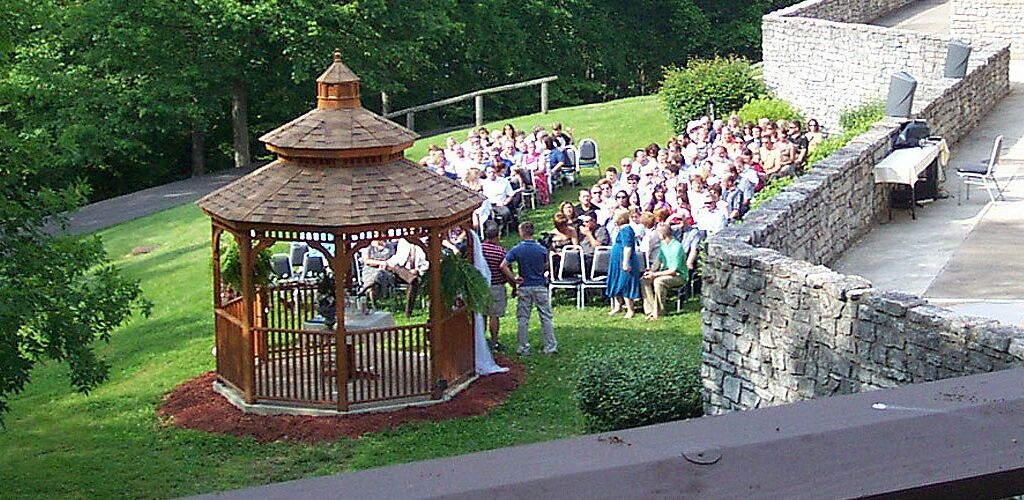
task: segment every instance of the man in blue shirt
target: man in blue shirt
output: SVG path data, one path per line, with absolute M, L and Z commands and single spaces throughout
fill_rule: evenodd
M 516 314 L 518 325 L 517 338 L 518 344 L 517 353 L 524 356 L 529 354 L 528 329 L 532 307 L 536 306 L 539 316 L 544 343 L 544 353 L 550 355 L 557 354 L 558 345 L 554 333 L 552 321 L 552 311 L 547 279 L 544 274 L 547 267 L 547 250 L 534 239 L 534 226 L 532 222 L 524 222 L 519 225 L 519 234 L 522 241 L 508 251 L 499 268 L 508 280 L 517 283 L 518 300 Z M 510 266 L 513 262 L 517 263 L 520 276 L 515 278 Z

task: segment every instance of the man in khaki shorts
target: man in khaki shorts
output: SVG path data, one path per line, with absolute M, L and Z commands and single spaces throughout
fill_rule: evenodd
M 505 274 L 501 270 L 501 264 L 505 258 L 506 251 L 499 242 L 499 227 L 494 221 L 487 221 L 484 225 L 483 230 L 485 239 L 481 244 L 481 249 L 485 260 L 491 272 L 490 288 L 494 301 L 486 316 L 491 338 L 489 343 L 492 349 L 500 352 L 505 350 L 499 341 L 500 318 L 506 314 L 508 297 L 506 287 L 509 282 Z M 515 294 L 515 283 L 511 283 L 513 290 L 513 297 Z

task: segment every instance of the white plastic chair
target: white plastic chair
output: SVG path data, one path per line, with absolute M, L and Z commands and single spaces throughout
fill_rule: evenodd
M 584 277 L 580 287 L 581 300 L 579 301 L 581 306 L 585 304 L 586 290 L 595 289 L 603 290 L 607 285 L 607 277 L 610 260 L 611 246 L 599 246 L 594 249 L 593 258 L 589 269 L 584 269 Z

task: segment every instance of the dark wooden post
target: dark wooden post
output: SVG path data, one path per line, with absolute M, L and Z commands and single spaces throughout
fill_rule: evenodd
M 432 377 L 432 383 L 436 384 L 439 379 L 447 379 L 447 368 L 449 364 L 447 358 L 449 354 L 445 340 L 443 336 L 444 312 L 443 301 L 441 297 L 441 277 L 442 231 L 436 227 L 429 229 L 428 246 L 430 310 L 428 324 L 430 343 L 430 362 Z M 435 397 L 440 393 L 435 391 Z
M 245 228 L 238 237 L 240 261 L 243 313 L 241 318 L 242 326 L 243 351 L 242 356 L 242 390 L 247 403 L 255 403 L 255 367 L 252 325 L 254 314 L 254 303 L 255 291 L 253 279 L 254 263 L 252 241 L 249 230 Z
M 222 308 L 222 299 L 220 241 L 224 230 L 215 223 L 211 221 L 212 235 L 212 280 L 214 315 L 214 331 L 216 371 L 220 374 L 222 370 L 222 357 L 226 355 L 221 346 L 223 332 L 218 331 L 218 326 L 221 322 L 217 311 Z
M 348 359 L 348 350 L 346 341 L 345 310 L 346 305 L 345 294 L 349 278 L 352 256 L 350 252 L 349 243 L 345 234 L 334 234 L 335 249 L 333 258 L 329 261 L 334 276 L 335 286 L 336 314 L 336 336 L 335 343 L 336 365 L 337 402 L 339 411 L 348 411 L 348 395 L 347 391 L 348 375 L 348 363 L 355 361 Z
M 215 223 L 212 223 L 212 259 L 213 297 L 214 307 L 218 308 L 222 307 L 222 298 L 221 267 L 220 244 L 221 239 L 224 229 Z

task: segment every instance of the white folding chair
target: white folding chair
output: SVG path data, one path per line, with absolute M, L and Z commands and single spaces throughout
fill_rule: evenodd
M 582 300 L 581 285 L 584 274 L 584 269 L 582 248 L 578 245 L 566 245 L 559 253 L 560 258 L 557 266 L 558 270 L 553 279 L 549 280 L 549 294 L 553 295 L 554 289 L 561 289 L 574 290 L 576 293 L 577 308 L 582 308 Z M 554 253 L 549 253 L 549 269 L 555 269 L 554 257 Z
M 960 193 L 966 185 L 966 199 L 969 200 L 970 188 L 971 185 L 980 186 L 986 189 L 992 202 L 1003 196 L 1002 189 L 995 176 L 995 169 L 998 163 L 1003 139 L 1002 135 L 995 138 L 991 154 L 987 163 L 982 162 L 967 164 L 957 168 L 955 173 L 960 177 L 961 185 L 958 191 L 958 204 L 960 204 Z M 992 194 L 994 189 L 997 194 Z
M 588 138 L 579 141 L 578 162 L 578 167 L 599 167 L 599 159 L 598 146 L 595 140 Z
M 584 269 L 584 273 L 583 280 L 580 286 L 580 292 L 581 296 L 580 303 L 585 306 L 586 291 L 590 289 L 604 289 L 607 285 L 607 277 L 610 260 L 611 246 L 599 246 L 594 248 L 594 254 L 589 269 Z M 584 258 L 584 265 L 586 263 Z

